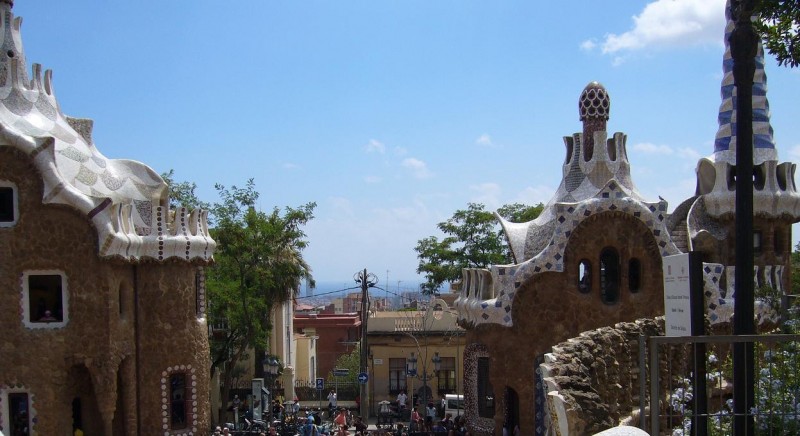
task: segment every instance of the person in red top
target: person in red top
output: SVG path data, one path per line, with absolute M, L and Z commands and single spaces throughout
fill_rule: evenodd
M 333 421 L 338 427 L 342 427 L 347 428 L 347 411 L 345 411 L 343 406 L 340 410 L 339 408 L 339 413 Z
M 421 419 L 420 415 L 417 411 L 416 407 L 412 407 L 411 414 L 410 423 L 409 427 L 411 432 L 412 431 L 418 431 L 420 428 L 420 423 Z

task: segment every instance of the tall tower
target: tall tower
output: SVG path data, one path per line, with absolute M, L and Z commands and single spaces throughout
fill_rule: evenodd
M 777 149 L 773 136 L 768 101 L 763 47 L 760 42 L 754 59 L 755 69 L 752 100 L 753 112 L 753 168 L 754 257 L 758 285 L 770 285 L 779 289 L 788 286 L 790 276 L 779 272 L 788 271 L 791 248 L 791 224 L 800 221 L 800 198 L 794 180 L 796 165 L 791 162 L 779 163 Z M 734 86 L 733 67 L 729 40 L 734 24 L 729 0 L 726 7 L 725 51 L 723 61 L 722 100 L 718 116 L 719 128 L 715 139 L 713 155 L 699 160 L 697 167 L 697 200 L 692 206 L 687 221 L 689 248 L 703 252 L 705 261 L 731 266 L 735 264 L 735 248 L 733 242 L 735 215 L 736 136 L 737 132 L 736 90 Z

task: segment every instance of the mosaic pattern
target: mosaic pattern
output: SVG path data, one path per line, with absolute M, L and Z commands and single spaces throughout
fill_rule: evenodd
M 800 220 L 800 195 L 795 188 L 794 177 L 796 165 L 790 162 L 779 163 L 771 125 L 764 64 L 763 47 L 759 41 L 756 55 L 754 59 L 756 67 L 753 86 L 753 155 L 755 171 L 763 179 L 756 182 L 754 189 L 753 207 L 755 213 L 775 217 L 783 215 L 792 217 L 794 221 Z M 736 103 L 736 90 L 734 84 L 732 56 L 728 39 L 734 27 L 731 11 L 731 0 L 726 3 L 725 14 L 727 22 L 725 32 L 725 52 L 723 60 L 723 78 L 721 86 L 722 101 L 718 116 L 719 128 L 715 139 L 714 154 L 699 161 L 697 166 L 698 192 L 706 197 L 706 207 L 712 216 L 717 217 L 735 214 L 735 188 L 731 186 L 736 163 L 736 128 L 737 124 Z
M 206 214 L 200 213 L 196 218 L 200 221 L 189 226 L 173 222 L 167 216 L 161 221 L 170 231 L 162 237 L 165 247 L 164 254 L 158 254 L 158 244 L 152 230 L 156 208 L 168 203 L 168 187 L 162 178 L 153 170 L 144 164 L 129 160 L 108 159 L 100 153 L 91 139 L 92 122 L 68 117 L 62 114 L 53 90 L 51 71 L 42 72 L 41 64 L 32 64 L 32 78 L 28 78 L 27 67 L 20 31 L 21 19 L 14 17 L 9 2 L 0 2 L 0 32 L 3 50 L 0 56 L 0 129 L 3 133 L 2 146 L 14 147 L 31 156 L 44 182 L 43 202 L 69 205 L 86 214 L 92 221 L 99 234 L 101 256 L 131 259 L 151 258 L 161 260 L 174 257 L 185 259 L 199 258 L 210 261 L 215 244 L 207 232 Z M 186 211 L 176 211 L 176 215 L 185 217 Z
M 519 288 L 537 274 L 550 271 L 564 272 L 563 257 L 570 235 L 585 220 L 604 212 L 623 213 L 640 221 L 650 230 L 663 257 L 680 252 L 672 240 L 666 227 L 667 201 L 646 202 L 632 183 L 626 149 L 626 135 L 616 132 L 610 140 L 604 130 L 598 130 L 609 116 L 610 98 L 604 87 L 593 81 L 583 91 L 578 105 L 581 118 L 584 122 L 584 132 L 564 138 L 567 149 L 567 158 L 563 166 L 563 177 L 560 186 L 539 217 L 528 223 L 511 223 L 498 216 L 513 253 L 515 264 L 495 266 L 490 270 L 465 269 L 462 274 L 461 292 L 455 303 L 460 322 L 473 326 L 488 323 L 509 326 L 513 325 L 511 313 L 515 294 Z M 589 160 L 581 159 L 582 143 L 587 140 L 584 135 L 592 135 L 593 152 Z
M 735 164 L 736 136 L 737 132 L 736 123 L 736 92 L 734 84 L 733 65 L 729 39 L 735 25 L 731 9 L 731 0 L 728 0 L 725 9 L 726 25 L 724 38 L 725 48 L 723 60 L 723 77 L 721 89 L 722 102 L 719 109 L 718 122 L 719 126 L 714 145 L 715 154 L 719 155 L 718 159 Z M 764 68 L 764 53 L 762 44 L 759 40 L 756 54 L 754 59 L 756 68 L 754 76 L 752 95 L 754 163 L 757 165 L 767 160 L 776 160 L 777 156 L 770 119 L 769 103 L 766 95 L 767 91 L 766 76 Z
M 735 266 L 724 266 L 720 264 L 703 263 L 704 281 L 704 292 L 709 320 L 712 325 L 732 322 L 735 302 Z M 762 284 L 770 286 L 782 293 L 783 265 L 770 265 L 762 268 L 754 266 L 754 287 L 759 287 L 759 276 L 764 277 Z M 778 322 L 780 315 L 763 301 L 756 299 L 754 309 L 756 325 L 772 324 Z M 722 283 L 723 275 L 725 279 L 725 287 Z
M 546 392 L 541 365 L 544 361 L 544 356 L 537 356 L 534 367 L 535 391 L 535 436 L 546 436 L 549 428 L 550 419 L 549 408 L 545 396 Z
M 206 313 L 206 281 L 205 268 L 199 265 L 196 270 L 196 287 L 197 309 L 196 307 L 198 317 L 205 317 Z
M 670 255 L 679 253 L 666 228 L 666 217 L 667 205 L 666 201 L 647 203 L 633 197 L 615 181 L 611 181 L 595 198 L 578 203 L 559 203 L 552 205 L 551 212 L 555 218 L 556 224 L 545 249 L 531 259 L 519 264 L 492 267 L 491 271 L 478 269 L 466 269 L 462 275 L 461 293 L 455 303 L 459 316 L 459 321 L 471 325 L 491 323 L 507 326 L 513 325 L 511 311 L 516 291 L 527 281 L 537 274 L 544 272 L 564 272 L 563 257 L 570 235 L 583 221 L 597 214 L 611 211 L 624 213 L 640 221 L 650 230 L 662 256 Z
M 490 357 L 488 349 L 484 344 L 473 343 L 467 345 L 464 350 L 464 373 L 463 377 L 464 389 L 464 407 L 467 426 L 472 433 L 483 434 L 494 434 L 495 421 L 492 419 L 480 417 L 478 411 L 478 359 L 482 357 Z
M 162 417 L 162 427 L 164 436 L 192 436 L 198 434 L 198 429 L 197 416 L 198 412 L 197 381 L 196 370 L 190 365 L 177 365 L 173 367 L 168 367 L 161 375 Z M 170 392 L 170 387 L 169 383 L 171 375 L 178 373 L 187 374 L 187 393 L 191 391 L 191 396 L 187 395 L 187 402 L 190 409 L 190 422 L 187 429 L 177 430 L 170 430 L 170 404 L 169 400 Z

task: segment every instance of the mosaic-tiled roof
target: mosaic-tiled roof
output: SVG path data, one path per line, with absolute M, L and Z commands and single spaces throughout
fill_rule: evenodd
M 494 324 L 513 326 L 512 308 L 517 291 L 537 274 L 564 271 L 564 254 L 571 235 L 581 223 L 599 214 L 607 212 L 622 213 L 640 222 L 650 230 L 661 255 L 675 254 L 679 252 L 666 226 L 667 204 L 663 199 L 655 202 L 646 202 L 633 184 L 625 146 L 626 136 L 616 132 L 611 139 L 606 137 L 605 124 L 610 112 L 610 99 L 604 86 L 592 81 L 581 94 L 578 107 L 584 126 L 583 132 L 564 138 L 567 149 L 567 156 L 562 168 L 563 177 L 558 189 L 536 219 L 526 223 L 511 223 L 498 216 L 512 251 L 514 264 L 494 266 L 490 269 L 466 269 L 462 275 L 461 292 L 455 303 L 461 322 L 465 325 Z M 585 142 L 589 135 L 592 141 Z
M 96 147 L 91 138 L 92 121 L 65 116 L 61 111 L 54 93 L 51 71 L 42 72 L 41 64 L 32 64 L 32 79 L 28 75 L 20 30 L 22 19 L 13 17 L 11 1 L 0 1 L 0 34 L 3 38 L 0 56 L 0 146 L 14 147 L 31 156 L 44 182 L 43 202 L 66 204 L 86 214 L 93 222 L 99 234 L 100 256 L 117 256 L 130 259 L 149 258 L 160 260 L 173 257 L 188 259 L 197 258 L 208 259 L 213 255 L 214 243 L 208 235 L 205 211 L 197 211 L 190 215 L 186 210 L 168 211 L 168 187 L 158 173 L 146 165 L 136 161 L 106 158 Z

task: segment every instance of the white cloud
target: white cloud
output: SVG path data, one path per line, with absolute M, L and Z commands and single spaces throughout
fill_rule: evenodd
M 296 164 L 287 162 L 282 165 L 284 169 L 291 170 L 299 169 L 300 167 L 297 165 Z
M 597 45 L 596 41 L 593 39 L 589 39 L 591 40 L 586 40 L 581 43 L 580 46 L 581 50 L 588 51 L 592 51 Z
M 557 189 L 555 187 L 543 185 L 536 186 L 530 186 L 523 189 L 511 203 L 520 203 L 528 205 L 535 205 L 539 203 L 547 204 Z
M 677 150 L 677 155 L 683 159 L 693 161 L 691 162 L 696 163 L 702 156 L 697 150 L 688 147 L 684 147 Z
M 670 147 L 666 145 L 658 145 L 650 143 L 644 142 L 646 143 L 638 143 L 633 145 L 632 149 L 639 152 L 651 154 L 670 155 L 674 154 L 674 150 Z
M 407 158 L 402 161 L 402 166 L 411 170 L 414 177 L 418 179 L 423 179 L 428 178 L 432 176 L 432 174 L 428 168 L 426 163 L 422 161 L 415 158 Z
M 378 183 L 382 181 L 382 178 L 378 176 L 370 175 L 364 177 L 364 181 L 367 183 L 372 184 Z
M 492 140 L 491 136 L 487 134 L 482 134 L 475 140 L 475 144 L 482 146 L 493 148 L 495 145 Z
M 374 152 L 381 153 L 379 154 L 384 154 L 385 152 L 385 145 L 379 141 L 378 141 L 374 139 L 371 139 L 365 147 L 365 151 L 369 153 Z
M 799 162 L 800 160 L 800 144 L 798 144 L 788 149 L 789 158 L 793 161 L 795 162 Z
M 634 51 L 654 47 L 679 47 L 706 44 L 722 44 L 725 24 L 724 9 L 726 0 L 656 0 L 646 5 L 641 13 L 633 17 L 633 28 L 621 34 L 610 33 L 606 35 L 600 45 L 602 53 L 609 54 Z M 585 49 L 594 48 L 597 44 L 592 40 L 588 40 L 580 45 Z M 623 59 L 617 56 L 615 63 L 621 63 Z
M 499 184 L 490 182 L 469 186 L 469 189 L 476 193 L 471 197 L 470 202 L 485 204 L 487 210 L 494 210 L 501 206 L 502 206 L 500 197 L 502 190 Z

